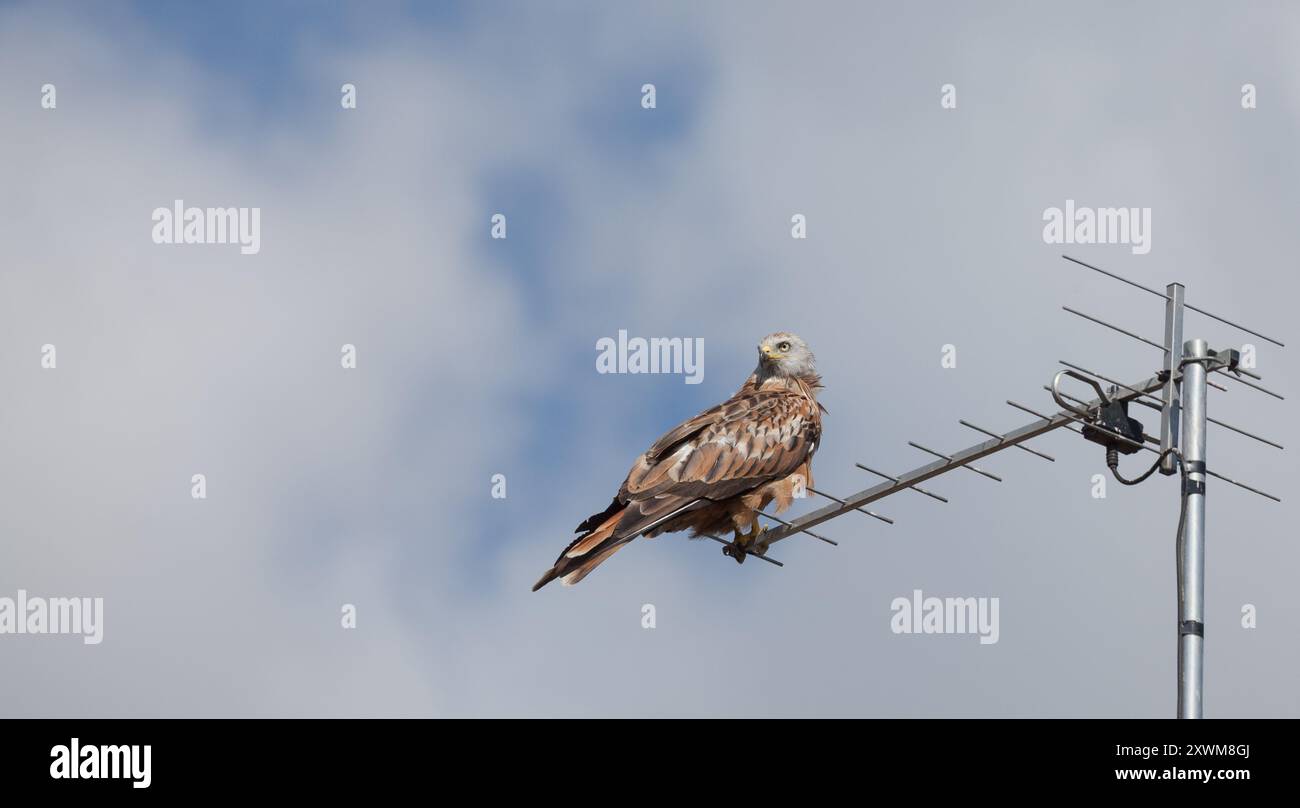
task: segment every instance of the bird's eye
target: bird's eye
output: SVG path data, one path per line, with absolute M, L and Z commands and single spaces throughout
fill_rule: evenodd
M 790 350 L 791 346 L 790 342 L 783 342 L 778 345 L 778 349 L 782 352 L 786 352 Z

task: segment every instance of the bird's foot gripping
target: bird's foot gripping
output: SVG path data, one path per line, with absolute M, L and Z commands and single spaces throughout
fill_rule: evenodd
M 723 554 L 727 556 L 735 559 L 737 563 L 743 563 L 747 554 L 747 550 L 741 545 L 734 541 L 723 545 L 722 550 Z
M 768 548 L 768 543 L 760 538 L 765 531 L 756 515 L 751 518 L 750 529 L 748 533 L 743 533 L 738 529 L 734 531 L 733 541 L 723 546 L 723 554 L 733 558 L 739 563 L 743 563 L 747 554 L 764 555 Z

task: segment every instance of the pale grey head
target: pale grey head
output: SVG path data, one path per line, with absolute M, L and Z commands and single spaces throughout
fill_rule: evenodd
M 817 376 L 814 355 L 801 337 L 789 332 L 776 332 L 764 338 L 758 345 L 759 363 L 755 373 L 761 379 L 777 376 L 786 378 L 797 377 L 804 378 Z

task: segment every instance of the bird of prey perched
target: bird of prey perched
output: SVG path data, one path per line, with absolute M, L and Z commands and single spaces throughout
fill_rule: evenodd
M 731 398 L 668 431 L 637 459 L 610 506 L 582 522 L 574 532 L 580 533 L 532 588 L 534 592 L 557 577 L 566 585 L 575 584 L 627 543 L 640 536 L 653 537 L 666 532 L 693 530 L 693 536 L 734 532 L 734 543 L 724 546 L 724 552 L 742 562 L 747 552 L 766 553 L 758 513 L 775 499 L 780 513 L 812 483 L 811 460 L 820 443 L 822 408 L 815 399 L 821 385 L 810 349 L 798 335 L 777 331 L 758 344 L 759 360 L 755 370 Z

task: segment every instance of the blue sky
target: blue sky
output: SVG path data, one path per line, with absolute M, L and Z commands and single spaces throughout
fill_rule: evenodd
M 1065 203 L 1153 208 L 1153 251 L 1136 257 L 1123 245 L 1078 247 L 1079 255 L 1152 286 L 1182 280 L 1192 303 L 1284 333 L 1296 251 L 1296 161 L 1284 159 L 1300 134 L 1299 19 L 1291 7 L 1088 6 L 840 4 L 233 4 L 213 5 L 0 6 L 0 102 L 7 111 L 0 216 L 0 360 L 7 417 L 0 424 L 6 506 L 0 509 L 0 595 L 14 589 L 105 596 L 108 615 L 102 646 L 0 637 L 0 659 L 27 697 L 0 703 L 0 715 L 1167 715 L 1171 709 L 1172 482 L 1090 497 L 1101 454 L 1066 433 L 1043 439 L 1055 465 L 1019 453 L 987 463 L 1006 483 L 950 475 L 935 484 L 951 504 L 894 496 L 879 506 L 897 525 L 845 518 L 825 527 L 839 548 L 793 539 L 778 547 L 785 569 L 725 560 L 714 545 L 669 536 L 634 543 L 576 588 L 527 591 L 582 519 L 606 505 L 635 456 L 667 428 L 729 395 L 752 368 L 757 339 L 780 328 L 800 332 L 817 352 L 830 416 L 815 467 L 818 488 L 844 494 L 871 484 L 854 462 L 900 471 L 925 461 L 906 439 L 950 451 L 979 439 L 956 419 L 1007 430 L 1025 421 L 1004 399 L 1050 408 L 1042 389 L 1062 358 L 1133 380 L 1155 369 L 1148 350 L 1059 312 L 1065 303 L 1155 336 L 1160 307 L 1065 265 L 1041 236 L 1043 209 Z M 1288 491 L 1296 470 L 1285 454 L 1214 433 L 1214 464 L 1288 500 L 1280 506 L 1216 485 L 1211 518 L 1208 714 L 1297 715 L 1286 674 L 1298 660 Z M 264 213 L 262 253 L 151 245 L 148 212 L 179 197 L 195 205 L 258 205 Z M 1001 597 L 999 644 L 891 635 L 888 603 L 917 587 L 939 595 Z M 704 339 L 705 380 L 595 373 L 596 340 L 619 332 Z M 1292 445 L 1287 406 L 1240 390 L 1212 396 L 1212 413 Z M 1262 344 L 1260 372 L 1289 394 L 1295 358 Z M 1243 336 L 1206 320 L 1192 325 L 1217 344 L 1240 344 Z M 43 343 L 59 345 L 59 369 L 44 372 L 33 358 Z M 208 474 L 210 499 L 189 499 L 192 473 Z M 1260 607 L 1259 629 L 1238 627 L 1242 603 Z M 1242 111 L 1239 86 L 1258 84 L 1260 107 Z M 58 84 L 58 110 L 39 108 L 42 83 Z M 339 108 L 341 83 L 358 86 L 358 109 Z M 809 239 L 790 239 L 791 214 L 808 216 Z M 509 216 L 505 242 L 488 237 L 494 212 Z M 340 604 L 358 605 L 358 628 L 339 627 Z M 940 85 L 957 85 L 958 109 L 939 108 Z M 339 368 L 341 344 L 357 345 L 358 369 Z M 942 345 L 957 345 L 958 368 L 939 367 Z M 657 109 L 639 106 L 643 83 L 657 85 Z M 658 628 L 640 628 L 643 604 L 658 606 Z M 507 475 L 508 498 L 489 497 L 495 473 Z

